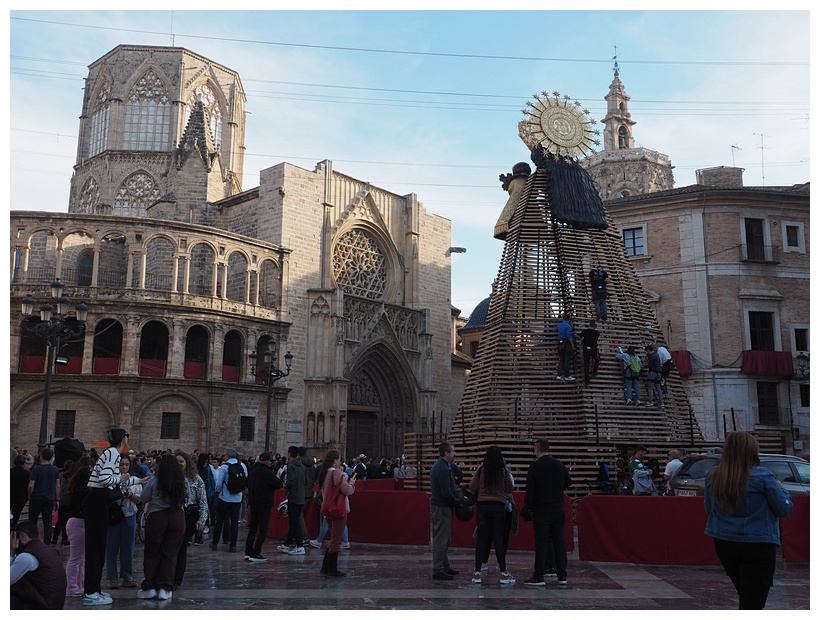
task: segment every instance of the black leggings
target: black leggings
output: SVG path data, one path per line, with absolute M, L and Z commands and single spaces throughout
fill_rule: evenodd
M 85 520 L 85 594 L 93 594 L 101 591 L 101 584 L 106 553 L 106 544 L 109 515 L 109 507 L 112 502 L 109 498 L 107 489 L 91 487 L 88 492 L 83 502 L 83 512 Z
M 772 586 L 776 563 L 776 545 L 772 543 L 736 542 L 715 538 L 714 542 L 716 553 L 733 584 L 739 596 L 739 609 L 764 609 L 769 590 Z

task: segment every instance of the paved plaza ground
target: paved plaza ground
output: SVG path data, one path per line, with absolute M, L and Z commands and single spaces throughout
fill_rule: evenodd
M 519 581 L 514 585 L 499 585 L 493 555 L 483 585 L 471 584 L 474 550 L 464 548 L 450 549 L 452 567 L 462 572 L 451 583 L 431 580 L 431 555 L 426 546 L 389 546 L 351 542 L 352 550 L 340 552 L 340 569 L 348 572 L 347 578 L 329 578 L 319 575 L 323 552 L 309 547 L 305 556 L 288 556 L 275 549 L 280 540 L 269 539 L 263 550 L 267 563 L 249 563 L 242 552 L 246 527 L 240 527 L 239 551 L 230 554 L 226 544 L 213 551 L 206 545 L 191 547 L 185 581 L 170 601 L 138 601 L 135 589 L 108 590 L 114 599 L 113 606 L 83 609 L 145 610 L 160 609 L 183 610 L 278 610 L 282 609 L 405 610 L 734 610 L 738 602 L 734 589 L 720 567 L 662 566 L 578 561 L 577 551 L 569 555 L 568 586 L 562 587 L 548 580 L 546 587 L 527 587 L 522 582 L 531 575 L 533 552 L 512 550 L 508 555 L 508 568 Z M 810 604 L 809 564 L 784 565 L 779 561 L 766 609 L 807 610 Z M 138 542 L 135 553 L 135 579 L 141 580 L 143 545 Z M 83 610 L 82 599 L 67 599 L 66 609 Z M 68 559 L 68 547 L 62 550 L 64 563 Z

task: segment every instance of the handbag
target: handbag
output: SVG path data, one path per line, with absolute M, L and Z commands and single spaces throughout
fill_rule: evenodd
M 328 486 L 327 497 L 324 498 L 320 512 L 321 516 L 329 518 L 341 518 L 345 517 L 347 513 L 345 497 L 341 492 L 340 488 L 341 482 L 341 477 L 338 485 L 331 483 Z
M 123 512 L 121 501 L 115 501 L 110 504 L 109 509 L 109 514 L 108 525 L 115 525 L 119 523 L 126 518 Z

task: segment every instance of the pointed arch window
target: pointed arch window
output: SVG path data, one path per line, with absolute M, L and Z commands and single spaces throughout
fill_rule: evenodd
M 126 179 L 119 188 L 114 201 L 113 214 L 118 215 L 145 216 L 147 207 L 155 202 L 160 196 L 160 191 L 152 176 L 144 172 L 137 172 Z
M 100 189 L 98 184 L 94 178 L 90 177 L 85 183 L 81 191 L 78 202 L 78 207 L 77 212 L 90 214 L 95 212 L 95 208 L 100 202 Z
M 129 94 L 125 110 L 123 145 L 124 150 L 151 151 L 170 150 L 171 101 L 165 84 L 153 70 L 148 70 L 136 83 Z
M 92 157 L 104 151 L 107 147 L 108 132 L 110 119 L 111 97 L 111 83 L 106 79 L 99 89 L 91 116 L 91 127 L 90 138 L 88 148 L 88 156 Z
M 211 88 L 206 84 L 201 84 L 195 88 L 188 101 L 186 112 L 185 125 L 187 126 L 191 111 L 197 101 L 202 102 L 203 107 L 214 144 L 217 149 L 221 148 L 222 130 L 223 122 L 221 109 L 217 98 Z

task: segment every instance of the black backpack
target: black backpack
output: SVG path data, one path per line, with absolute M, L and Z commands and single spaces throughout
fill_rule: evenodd
M 237 462 L 238 463 L 228 464 L 228 474 L 226 484 L 228 491 L 232 494 L 240 493 L 247 487 L 247 476 L 241 463 Z

